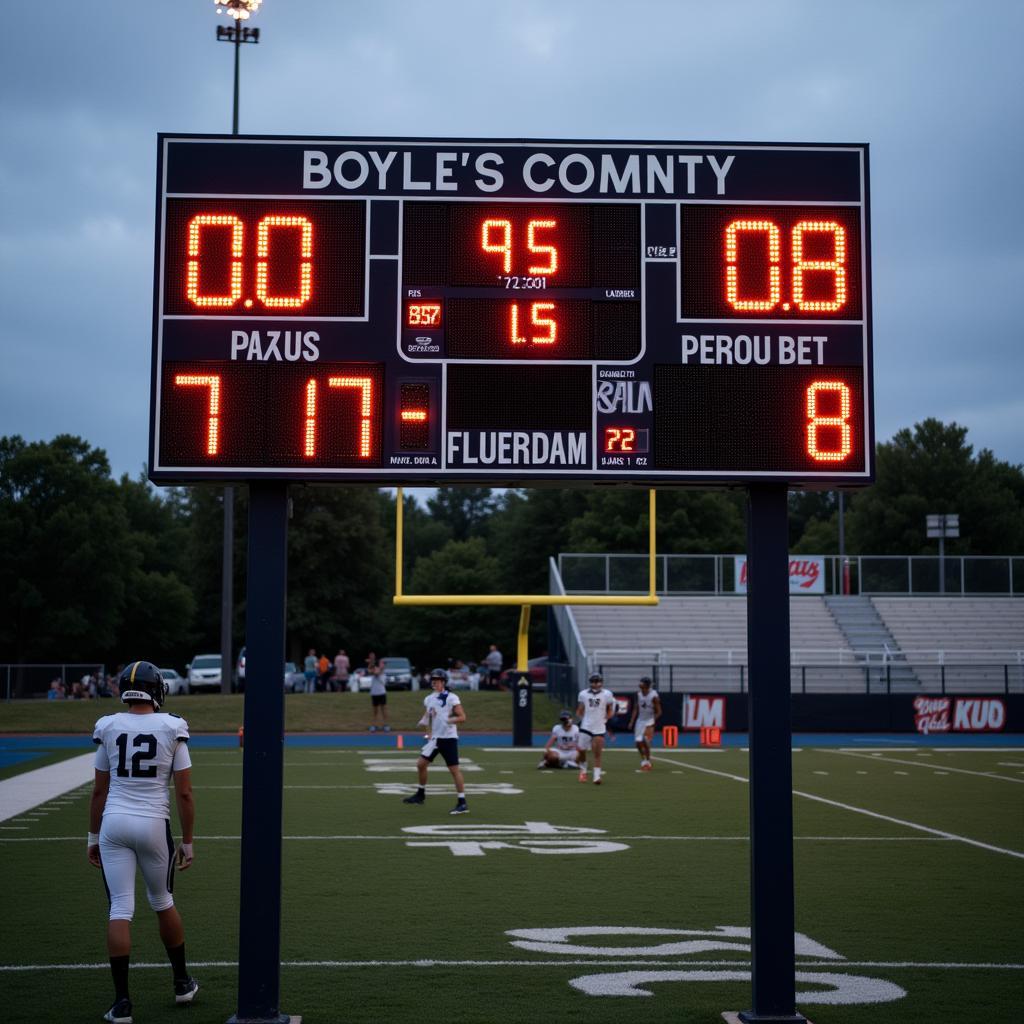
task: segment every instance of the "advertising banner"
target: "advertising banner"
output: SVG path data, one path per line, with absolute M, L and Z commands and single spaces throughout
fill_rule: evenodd
M 825 558 L 820 556 L 793 556 L 789 562 L 790 594 L 825 594 Z M 745 555 L 734 556 L 735 580 L 734 588 L 737 593 L 747 593 L 747 560 Z

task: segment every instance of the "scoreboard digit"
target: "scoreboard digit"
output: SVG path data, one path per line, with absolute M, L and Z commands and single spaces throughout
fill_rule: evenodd
M 778 480 L 796 488 L 867 484 L 873 477 L 867 149 L 863 146 L 469 140 L 307 139 L 160 135 L 158 149 L 150 471 L 155 482 L 249 479 L 366 481 L 381 484 L 491 483 L 714 484 Z

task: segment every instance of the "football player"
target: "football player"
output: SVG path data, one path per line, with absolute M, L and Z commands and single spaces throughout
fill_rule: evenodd
M 656 721 L 661 717 L 662 709 L 659 694 L 653 687 L 651 677 L 643 676 L 639 682 L 639 689 L 634 704 L 629 726 L 634 732 L 634 739 L 641 758 L 641 771 L 652 771 L 650 743 L 653 737 Z
M 616 703 L 612 693 L 604 688 L 602 676 L 596 672 L 590 675 L 588 688 L 580 691 L 576 713 L 580 720 L 578 744 L 579 752 L 578 761 L 580 769 L 579 782 L 587 782 L 587 768 L 586 759 L 587 751 L 592 749 L 594 756 L 594 784 L 601 784 L 602 778 L 601 762 L 608 722 L 615 713 Z
M 128 664 L 119 677 L 120 698 L 128 710 L 99 718 L 92 737 L 97 746 L 87 845 L 88 861 L 101 870 L 109 901 L 107 944 L 115 992 L 114 1002 L 102 1019 L 115 1024 L 133 1024 L 128 982 L 136 866 L 142 871 L 149 903 L 157 915 L 159 932 L 172 967 L 175 1003 L 185 1004 L 193 1001 L 199 987 L 186 967 L 183 924 L 172 895 L 175 867 L 185 871 L 193 862 L 194 806 L 192 796 L 187 722 L 178 716 L 160 712 L 168 688 L 158 669 L 151 663 L 139 661 Z M 183 836 L 176 851 L 171 834 L 168 790 L 172 775 Z
M 447 689 L 448 676 L 445 670 L 439 668 L 433 670 L 430 675 L 432 693 L 424 699 L 424 714 L 418 723 L 427 727 L 426 742 L 417 761 L 418 788 L 416 793 L 404 799 L 406 804 L 420 804 L 425 803 L 428 766 L 440 752 L 453 778 L 457 793 L 457 804 L 449 813 L 455 815 L 468 813 L 463 775 L 459 766 L 457 725 L 466 721 L 465 712 L 459 697 Z
M 559 716 L 560 720 L 553 728 L 544 750 L 543 756 L 537 767 L 541 769 L 577 768 L 577 749 L 580 730 L 574 722 L 571 712 L 563 710 Z

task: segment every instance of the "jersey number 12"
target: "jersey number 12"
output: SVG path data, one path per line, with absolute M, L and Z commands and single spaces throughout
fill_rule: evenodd
M 131 759 L 131 770 L 129 771 L 126 764 L 127 758 L 128 734 L 120 734 L 116 740 L 119 751 L 119 755 L 117 773 L 118 777 L 151 778 L 157 776 L 157 768 L 155 764 L 143 767 L 142 762 L 148 760 L 152 760 L 156 757 L 157 744 L 156 737 L 151 734 L 135 734 L 132 746 L 139 748 L 133 755 Z

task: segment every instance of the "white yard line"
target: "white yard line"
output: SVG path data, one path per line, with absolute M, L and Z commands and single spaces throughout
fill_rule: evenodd
M 410 967 L 415 968 L 450 967 L 516 968 L 523 967 L 556 968 L 583 966 L 603 967 L 620 966 L 636 966 L 747 967 L 751 961 L 742 959 L 722 960 L 688 960 L 672 958 L 652 959 L 590 959 L 514 960 L 453 960 L 431 959 L 399 960 L 327 960 L 281 961 L 281 967 L 310 968 L 379 968 Z M 855 961 L 796 961 L 797 970 L 820 967 L 835 970 L 854 968 L 949 970 L 1024 970 L 1024 964 L 991 962 Z M 109 963 L 68 963 L 64 964 L 0 964 L 0 972 L 109 970 Z M 231 960 L 190 961 L 190 967 L 198 968 L 237 967 L 239 962 Z M 132 969 L 167 969 L 167 962 L 132 962 Z
M 867 757 L 862 753 L 849 750 L 824 750 L 821 752 L 844 756 L 904 765 L 934 770 L 935 762 L 922 763 L 917 761 L 874 755 Z M 944 766 L 945 771 L 954 773 L 1012 782 L 1018 784 L 1024 784 L 1024 779 L 1014 778 L 991 772 L 961 769 L 948 766 Z
M 956 841 L 979 848 L 1024 860 L 1024 852 L 1004 848 L 945 831 L 869 810 L 793 789 L 793 795 L 816 802 L 891 823 L 946 839 Z M 671 760 L 662 756 L 655 756 L 654 759 L 693 770 L 731 779 L 743 783 L 750 783 L 747 778 L 699 766 Z
M 722 842 L 749 842 L 749 837 L 744 835 L 657 835 L 651 834 L 629 835 L 608 835 L 600 833 L 593 837 L 608 841 Z M 831 842 L 948 842 L 953 840 L 940 836 L 794 836 L 794 841 Z M 415 839 L 417 834 L 407 833 L 384 835 L 343 834 L 323 835 L 284 835 L 281 839 L 291 841 L 401 841 Z M 0 842 L 78 842 L 82 838 L 78 835 L 70 836 L 47 836 L 0 838 Z M 241 835 L 206 835 L 196 834 L 195 839 L 201 842 L 240 841 Z M 478 834 L 463 832 L 458 834 L 471 838 Z M 481 825 L 482 830 L 491 826 Z
M 93 778 L 94 770 L 94 754 L 90 752 L 17 775 L 0 782 L 0 821 L 5 821 L 23 814 L 27 811 L 79 787 Z

